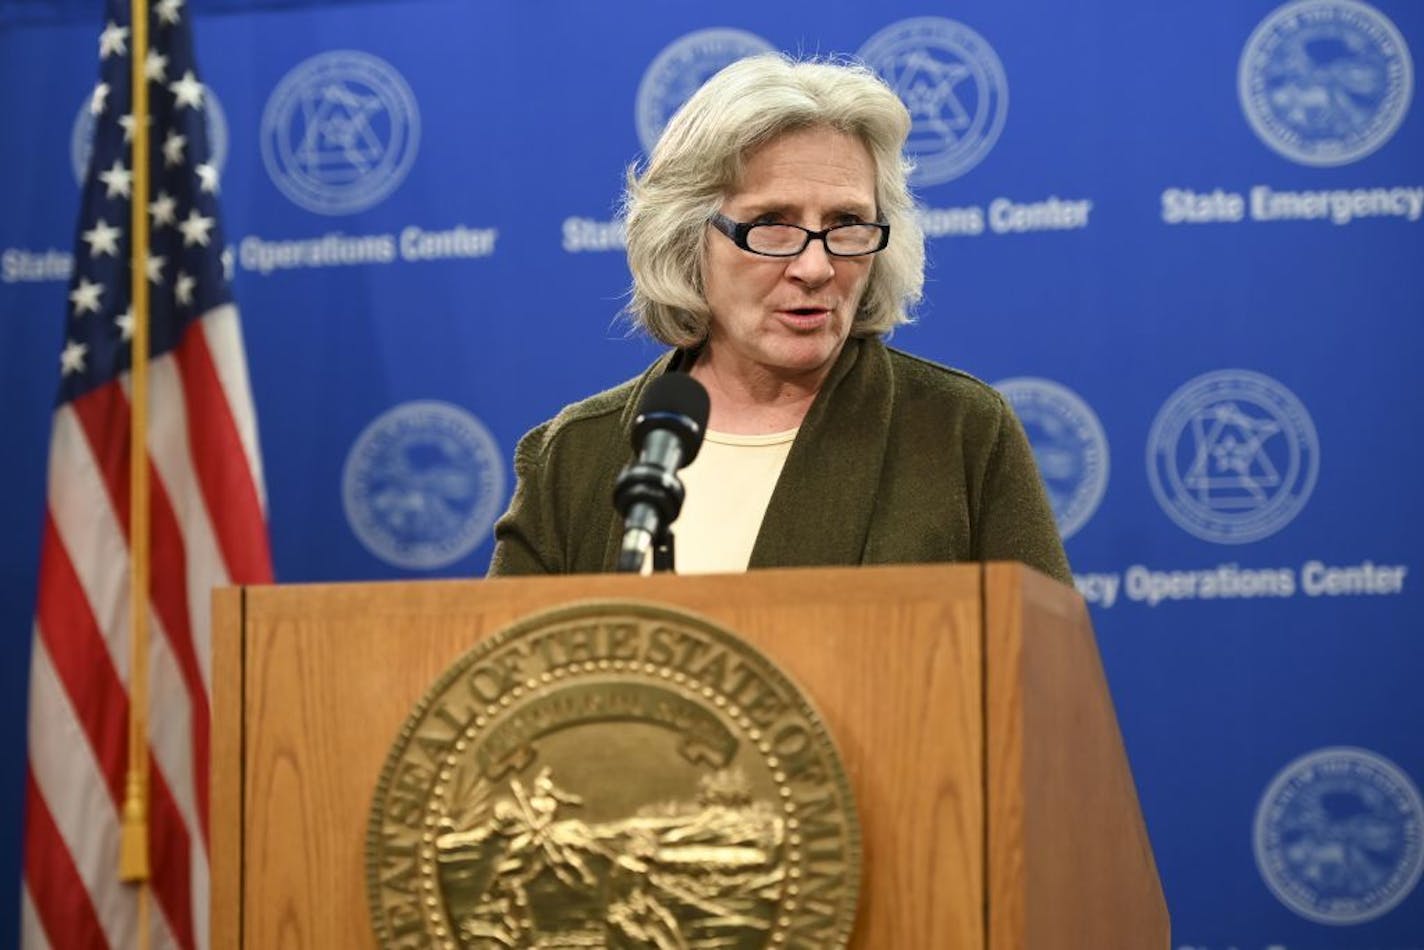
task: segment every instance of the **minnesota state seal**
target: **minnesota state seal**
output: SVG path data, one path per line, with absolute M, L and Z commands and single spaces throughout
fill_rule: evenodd
M 689 948 L 844 947 L 852 930 L 859 887 L 860 833 L 851 792 L 836 750 L 817 713 L 789 678 L 750 645 L 706 620 L 661 605 L 591 602 L 533 616 L 481 643 L 454 664 L 417 705 L 389 753 L 372 805 L 367 844 L 368 897 L 375 933 L 383 947 L 498 948 L 684 947 Z

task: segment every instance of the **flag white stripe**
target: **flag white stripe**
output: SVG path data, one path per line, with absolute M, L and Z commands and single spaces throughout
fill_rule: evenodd
M 155 762 L 171 790 L 179 814 L 197 848 L 196 855 L 205 861 L 196 802 L 196 791 L 192 768 L 192 727 L 191 698 L 161 625 L 151 613 L 149 730 L 150 744 Z
M 267 513 L 267 503 L 254 405 L 251 394 L 241 327 L 237 308 L 231 304 L 225 304 L 207 313 L 198 324 L 202 329 L 225 395 L 225 400 L 232 414 L 247 459 L 247 463 L 263 514 Z
M 55 413 L 48 481 L 49 508 L 59 535 L 85 595 L 86 600 L 105 641 L 111 661 L 123 683 L 128 683 L 129 665 L 127 627 L 129 620 L 128 552 L 124 532 L 109 501 L 108 490 L 76 414 L 67 404 Z
M 20 912 L 21 922 L 21 950 L 50 950 L 50 945 L 46 936 L 41 922 L 36 911 L 28 886 L 23 886 L 22 890 Z
M 202 837 L 194 834 L 192 841 L 191 882 L 191 901 L 195 947 L 199 950 L 206 950 L 210 945 L 210 870 Z
M 152 914 L 151 937 L 151 946 L 157 950 L 168 950 L 168 948 L 180 948 L 181 945 L 173 934 L 166 917 L 163 913 Z M 195 946 L 200 950 L 204 950 L 208 945 L 208 936 L 205 931 L 200 937 L 195 934 Z
M 29 759 L 39 793 L 44 799 L 90 897 L 102 929 L 113 947 L 132 947 L 137 924 L 132 896 L 117 884 L 119 817 L 102 771 L 36 628 L 31 668 Z

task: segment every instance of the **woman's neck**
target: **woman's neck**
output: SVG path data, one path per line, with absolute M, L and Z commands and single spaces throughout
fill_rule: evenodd
M 762 366 L 738 371 L 724 361 L 716 360 L 711 347 L 703 349 L 688 372 L 708 389 L 711 405 L 708 425 L 710 429 L 731 434 L 756 435 L 786 431 L 800 426 L 826 379 L 833 361 L 813 371 L 778 373 Z

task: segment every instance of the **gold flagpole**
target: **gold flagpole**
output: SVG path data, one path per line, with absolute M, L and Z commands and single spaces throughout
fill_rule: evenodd
M 149 801 L 147 727 L 149 701 L 148 620 L 150 561 L 150 501 L 147 445 L 148 411 L 149 298 L 146 265 L 149 246 L 148 218 L 150 127 L 146 64 L 148 48 L 148 0 L 131 0 L 132 47 L 131 70 L 133 135 L 131 156 L 132 164 L 131 247 L 130 263 L 132 319 L 130 478 L 130 536 L 131 661 L 128 771 L 121 829 L 119 878 L 137 885 L 138 921 L 138 946 L 144 950 L 150 946 L 149 907 L 150 860 L 148 826 Z

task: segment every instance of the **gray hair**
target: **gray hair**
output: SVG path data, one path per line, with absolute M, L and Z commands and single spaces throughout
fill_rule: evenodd
M 850 333 L 856 336 L 880 336 L 909 321 L 909 310 L 921 297 L 924 275 L 924 241 L 907 184 L 909 165 L 901 152 L 910 127 L 910 115 L 892 90 L 865 66 L 843 62 L 799 61 L 781 54 L 765 54 L 737 61 L 715 75 L 670 119 L 645 168 L 629 167 L 623 205 L 633 290 L 626 310 L 633 323 L 664 344 L 686 348 L 706 340 L 712 320 L 703 292 L 703 253 L 708 221 L 739 181 L 747 154 L 787 132 L 823 126 L 855 136 L 868 148 L 876 168 L 876 198 L 880 220 L 891 225 L 890 245 L 875 257 Z

